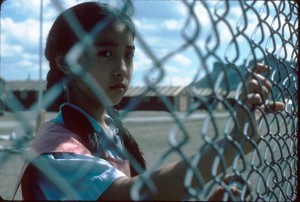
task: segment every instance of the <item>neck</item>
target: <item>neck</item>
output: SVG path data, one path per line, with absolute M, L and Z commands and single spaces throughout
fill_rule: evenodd
M 76 98 L 71 99 L 70 97 L 69 102 L 79 107 L 87 113 L 92 117 L 103 127 L 105 127 L 105 107 L 99 104 L 96 104 L 89 101 Z

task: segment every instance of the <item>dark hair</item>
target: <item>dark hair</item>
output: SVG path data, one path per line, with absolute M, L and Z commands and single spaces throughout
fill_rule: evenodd
M 82 3 L 68 9 L 58 16 L 50 30 L 47 38 L 45 52 L 45 58 L 49 61 L 49 65 L 50 69 L 47 75 L 47 90 L 49 90 L 56 84 L 56 88 L 60 88 L 60 94 L 56 100 L 50 108 L 54 110 L 58 110 L 60 105 L 65 101 L 63 89 L 62 80 L 65 75 L 57 66 L 56 58 L 60 55 L 66 55 L 67 53 L 78 40 L 79 40 L 67 19 L 66 18 L 74 17 L 78 21 L 82 28 L 86 33 L 90 33 L 96 25 L 107 20 L 116 21 L 120 21 L 125 22 L 126 26 L 130 28 L 134 35 L 134 24 L 131 19 L 132 11 L 127 5 L 126 10 L 115 12 L 105 4 L 94 2 L 85 2 L 87 3 Z M 62 64 L 66 65 L 64 61 L 60 61 Z
M 115 12 L 106 5 L 96 2 L 85 2 L 87 3 L 82 3 L 68 9 L 58 16 L 49 32 L 46 44 L 45 52 L 45 56 L 49 63 L 50 69 L 47 75 L 47 90 L 51 89 L 54 85 L 61 88 L 62 93 L 58 97 L 51 107 L 53 109 L 58 110 L 60 105 L 65 102 L 62 81 L 65 74 L 58 68 L 56 60 L 57 56 L 66 54 L 78 40 L 78 39 L 66 18 L 71 16 L 75 17 L 86 33 L 90 33 L 97 24 L 107 19 L 112 21 L 110 22 L 120 21 L 130 28 L 134 35 L 134 25 L 130 17 L 132 13 L 132 9 L 128 9 L 125 11 Z M 143 168 L 145 168 L 145 161 L 138 145 L 127 129 L 122 126 L 121 122 L 115 121 L 116 126 L 119 128 L 121 138 L 127 150 L 133 155 Z M 80 133 L 81 137 L 91 151 L 97 150 L 102 146 L 98 144 L 98 139 L 93 135 L 84 135 Z M 131 172 L 134 176 L 138 174 L 131 164 Z

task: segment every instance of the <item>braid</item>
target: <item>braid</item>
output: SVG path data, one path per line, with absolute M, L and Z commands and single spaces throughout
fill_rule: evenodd
M 61 108 L 62 115 L 66 128 L 71 131 L 80 136 L 81 139 L 84 146 L 90 150 L 92 154 L 96 154 L 101 156 L 99 157 L 103 157 L 102 154 L 104 154 L 103 148 L 100 140 L 98 136 L 94 131 L 93 127 L 86 117 L 80 112 L 74 109 L 67 105 L 66 105 Z
M 64 93 L 63 88 L 62 80 L 65 75 L 64 74 L 59 68 L 57 68 L 56 64 L 54 64 L 50 61 L 49 63 L 50 69 L 47 74 L 47 78 L 46 76 L 47 82 L 47 91 L 49 91 L 53 87 L 58 88 L 59 94 L 55 101 L 56 102 L 53 102 L 49 108 L 50 110 L 57 111 L 59 110 L 60 105 L 64 103 L 65 101 Z
M 61 108 L 64 123 L 68 129 L 81 137 L 83 143 L 92 153 L 103 154 L 104 152 L 101 142 L 97 134 L 93 132 L 93 127 L 83 114 L 76 110 L 66 105 Z M 120 118 L 119 112 L 113 107 L 108 107 L 107 110 L 114 119 L 113 120 L 115 124 L 119 130 L 119 135 L 124 145 L 127 150 L 135 159 L 138 164 L 144 169 L 146 169 L 146 163 L 141 150 L 138 144 L 134 138 L 124 126 L 123 128 Z M 134 167 L 132 163 L 130 163 L 130 167 L 131 175 L 135 176 L 139 174 Z
M 121 121 L 120 115 L 119 112 L 116 107 L 108 107 L 107 110 L 112 116 L 113 120 L 115 124 L 119 130 L 119 135 L 124 145 L 127 150 L 135 159 L 143 169 L 146 169 L 146 162 L 144 158 L 143 153 L 140 148 L 138 143 L 137 143 L 135 139 L 130 133 L 127 128 L 124 127 Z M 132 164 L 133 163 L 130 163 L 130 167 L 131 175 L 134 176 L 138 175 L 139 174 Z
M 121 138 L 126 148 L 130 153 L 130 154 L 134 156 L 136 160 L 140 165 L 143 169 L 146 169 L 146 162 L 144 158 L 143 153 L 140 148 L 138 144 L 134 138 L 129 132 L 127 129 L 128 128 L 121 127 L 123 128 L 119 131 L 122 131 L 123 135 L 121 135 Z M 130 168 L 132 176 L 135 176 L 139 174 L 131 163 L 130 164 Z

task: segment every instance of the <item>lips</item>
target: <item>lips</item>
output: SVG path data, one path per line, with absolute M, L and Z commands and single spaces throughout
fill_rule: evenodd
M 114 91 L 120 92 L 124 92 L 126 88 L 126 85 L 123 83 L 120 83 L 110 86 L 110 89 Z

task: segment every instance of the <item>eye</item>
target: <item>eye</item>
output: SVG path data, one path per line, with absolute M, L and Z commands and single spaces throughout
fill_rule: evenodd
M 135 51 L 134 50 L 132 51 L 127 52 L 126 57 L 129 58 L 133 58 L 134 56 Z
M 97 54 L 100 56 L 105 57 L 111 57 L 112 56 L 112 52 L 110 51 L 101 51 Z

